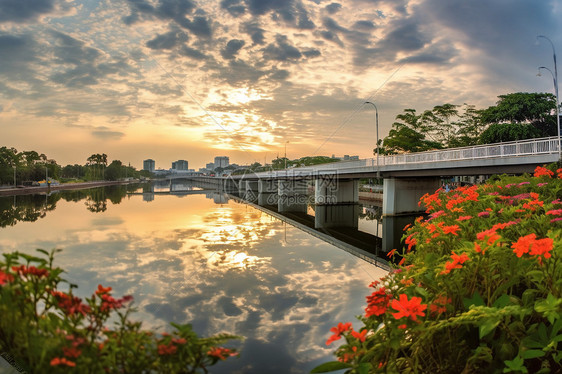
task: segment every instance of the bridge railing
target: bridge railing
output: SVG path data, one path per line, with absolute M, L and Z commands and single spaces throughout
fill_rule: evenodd
M 503 157 L 512 157 L 533 155 L 558 153 L 559 142 L 558 137 L 550 137 L 509 142 L 432 151 L 384 156 L 379 157 L 378 166 L 409 164 L 413 164 L 448 161 L 455 161 Z M 269 176 L 280 176 L 285 174 L 289 175 L 300 174 L 298 175 L 311 174 L 318 171 L 345 170 L 368 167 L 377 167 L 377 158 L 370 158 L 354 161 L 344 161 L 305 167 L 282 170 L 272 172 L 258 173 L 258 175 Z

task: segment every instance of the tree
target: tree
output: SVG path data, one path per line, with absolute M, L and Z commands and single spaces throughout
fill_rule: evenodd
M 469 105 L 465 103 L 463 106 L 464 108 L 462 113 L 458 115 L 458 120 L 456 123 L 457 129 L 449 144 L 450 147 L 461 147 L 477 145 L 479 142 L 480 136 L 488 125 L 483 123 L 480 118 L 479 111 L 475 109 L 474 105 Z
M 487 140 L 506 141 L 520 140 L 522 135 L 527 138 L 553 136 L 557 135 L 556 124 L 556 119 L 554 113 L 556 106 L 556 101 L 555 96 L 549 93 L 520 93 L 522 92 L 498 96 L 500 99 L 496 105 L 480 111 L 480 117 L 483 123 L 491 126 L 481 135 L 481 143 L 485 143 Z M 514 128 L 509 128 L 509 125 L 514 125 Z
M 427 139 L 426 135 L 429 129 L 428 125 L 423 123 L 422 119 L 422 115 L 417 115 L 415 109 L 405 109 L 403 113 L 396 116 L 396 119 L 400 121 L 394 122 L 388 136 L 383 141 L 383 146 L 386 151 L 391 153 L 406 152 L 417 152 L 435 149 L 440 149 L 444 147 L 437 141 Z
M 122 162 L 119 160 L 115 160 L 111 162 L 111 164 L 106 168 L 105 175 L 105 179 L 108 180 L 113 181 L 117 180 L 121 178 L 122 168 Z

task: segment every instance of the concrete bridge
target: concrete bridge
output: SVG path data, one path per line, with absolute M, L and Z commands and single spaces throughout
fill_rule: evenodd
M 310 167 L 297 168 L 232 176 L 227 178 L 207 177 L 193 177 L 199 181 L 224 188 L 226 192 L 236 192 L 247 200 L 263 205 L 277 205 L 278 212 L 306 212 L 307 204 L 315 204 L 316 227 L 341 227 L 356 221 L 347 218 L 357 215 L 359 179 L 383 177 L 383 216 L 395 216 L 419 212 L 418 201 L 426 193 L 432 193 L 440 187 L 441 178 L 453 176 L 532 172 L 538 166 L 559 160 L 558 137 L 551 137 L 513 142 L 380 157 L 348 162 L 338 162 Z

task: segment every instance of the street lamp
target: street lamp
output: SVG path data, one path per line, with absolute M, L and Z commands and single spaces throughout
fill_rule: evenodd
M 284 147 L 285 145 L 285 150 L 284 154 L 285 152 L 284 159 L 284 169 L 288 168 L 287 167 L 287 161 L 286 146 L 288 142 L 289 144 L 289 141 L 286 141 Z
M 17 166 L 13 165 L 14 173 L 14 179 L 13 177 L 14 181 L 14 186 L 15 188 L 17 184 L 16 181 L 16 167 Z
M 375 109 L 375 115 L 376 133 L 376 137 L 377 163 L 377 179 L 381 178 L 380 177 L 379 160 L 379 136 L 378 117 L 378 110 L 376 105 L 372 102 L 367 101 L 363 104 L 372 104 Z
M 548 70 L 551 74 L 553 78 L 555 94 L 556 102 L 556 112 L 557 126 L 558 144 L 559 158 L 562 158 L 562 153 L 560 131 L 560 124 L 559 101 L 558 88 L 557 67 L 556 56 L 554 44 L 552 42 L 549 38 L 543 35 L 537 36 L 537 40 L 540 38 L 544 38 L 551 44 L 553 52 L 554 68 L 554 74 L 549 68 L 542 66 L 538 68 L 540 77 L 540 70 L 543 69 Z

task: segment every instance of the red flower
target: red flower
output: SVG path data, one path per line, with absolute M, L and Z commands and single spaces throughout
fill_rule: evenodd
M 12 275 L 8 273 L 4 273 L 1 269 L 0 272 L 0 285 L 2 285 L 8 282 L 12 282 L 13 280 L 14 279 Z
M 457 225 L 452 225 L 450 226 L 444 226 L 443 229 L 443 233 L 446 234 L 452 234 L 456 236 L 458 236 L 457 231 L 461 230 L 459 229 L 461 228 Z
M 513 252 L 516 253 L 517 257 L 522 257 L 523 254 L 528 253 L 534 256 L 544 256 L 544 258 L 550 258 L 551 256 L 550 252 L 553 248 L 553 239 L 549 238 L 540 239 L 536 240 L 536 235 L 534 233 L 521 237 L 520 237 L 517 242 L 512 244 Z
M 340 339 L 342 333 L 351 329 L 352 329 L 352 324 L 348 322 L 349 323 L 342 324 L 344 323 L 339 323 L 338 326 L 331 328 L 330 331 L 334 333 L 326 342 L 326 345 L 328 345 L 332 343 L 332 342 Z
M 186 344 L 187 342 L 187 340 L 183 338 L 172 338 L 172 342 L 176 344 Z
M 68 360 L 65 357 L 61 358 L 55 357 L 57 358 L 53 358 L 50 362 L 51 367 L 52 366 L 65 365 L 71 367 L 75 367 L 76 365 L 77 364 L 73 362 Z
M 391 307 L 397 311 L 396 313 L 392 313 L 395 319 L 399 319 L 405 317 L 409 318 L 414 321 L 417 321 L 417 316 L 424 316 L 426 315 L 422 312 L 427 308 L 427 304 L 421 304 L 422 298 L 414 296 L 409 300 L 407 294 L 401 294 L 398 300 L 392 300 Z
M 406 244 L 408 245 L 407 250 L 410 251 L 414 245 L 418 244 L 417 243 L 416 239 L 412 237 L 417 233 L 412 233 L 406 238 L 405 243 Z
M 366 335 L 368 331 L 366 328 L 359 333 L 353 330 L 351 332 L 352 336 L 356 338 L 361 342 L 365 342 L 366 338 Z
M 76 358 L 80 356 L 82 352 L 82 351 L 74 347 L 63 347 L 63 354 L 67 357 Z
M 220 347 L 212 347 L 207 353 L 207 355 L 215 357 L 221 360 L 224 360 L 230 356 L 234 356 L 238 354 L 234 352 L 233 352 L 229 349 Z
M 158 345 L 158 354 L 161 355 L 171 355 L 177 352 L 177 347 L 174 345 L 170 343 L 169 345 L 163 344 Z
M 373 292 L 371 295 L 366 297 L 367 301 L 367 307 L 365 310 L 366 314 L 365 315 L 367 318 L 373 315 L 379 316 L 385 313 L 388 307 L 391 297 L 391 296 L 387 294 L 385 288 L 381 287 L 378 291 Z
M 71 296 L 71 295 L 58 291 L 51 291 L 51 295 L 55 297 L 59 307 L 64 310 L 67 315 L 73 315 L 79 313 L 84 316 L 92 310 L 88 305 L 82 303 L 81 298 Z
M 12 270 L 17 273 L 21 276 L 33 275 L 39 277 L 47 277 L 49 273 L 46 269 L 40 269 L 33 266 L 28 267 L 24 265 L 18 266 L 20 267 L 14 266 L 13 265 Z
M 450 271 L 454 269 L 458 269 L 462 268 L 462 264 L 467 261 L 470 260 L 467 254 L 465 253 L 458 255 L 454 252 L 453 251 L 451 257 L 452 261 L 450 261 L 446 262 L 445 266 L 445 270 L 441 271 L 440 275 L 441 274 L 446 274 L 450 273 Z
M 548 178 L 551 178 L 554 174 L 555 173 L 550 170 L 540 166 L 537 166 L 534 172 L 534 177 L 548 176 Z
M 107 287 L 105 288 L 100 284 L 99 283 L 98 288 L 95 292 L 96 295 L 106 294 L 111 292 L 112 288 L 113 287 Z
M 562 209 L 557 209 L 559 210 L 551 210 L 546 212 L 546 215 L 562 215 Z
M 430 306 L 429 308 L 431 313 L 436 314 L 440 314 L 446 312 L 446 305 L 451 303 L 452 299 L 451 298 L 447 298 L 446 295 L 439 295 Z
M 467 216 L 461 216 L 456 219 L 456 221 L 460 221 L 458 222 L 462 221 L 467 220 L 474 218 L 473 217 L 469 215 Z

